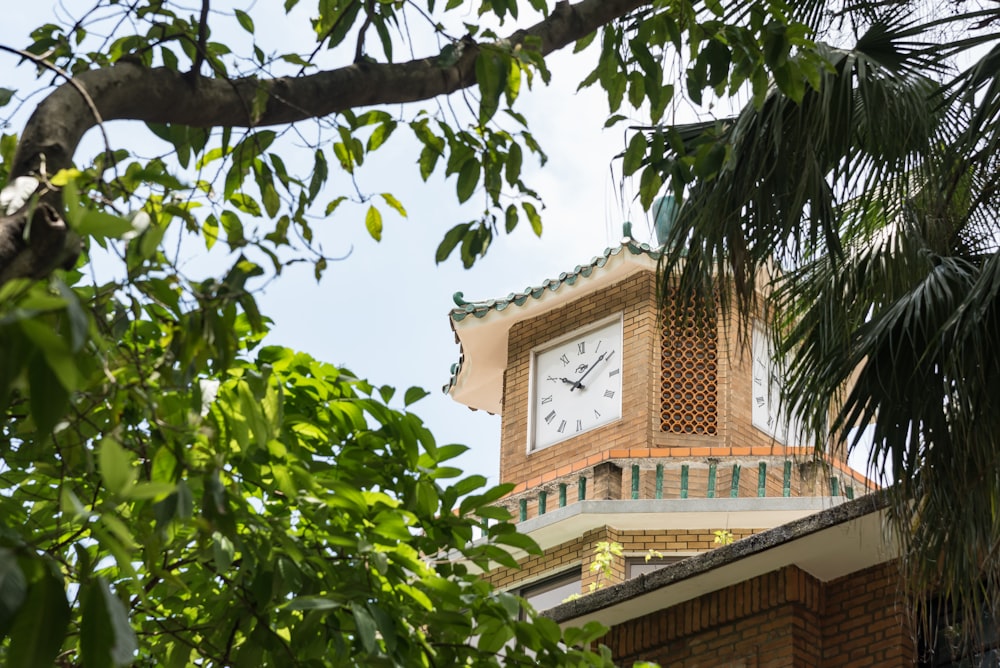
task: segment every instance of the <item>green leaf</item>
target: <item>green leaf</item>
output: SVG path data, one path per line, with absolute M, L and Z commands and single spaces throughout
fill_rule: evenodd
M 705 6 L 716 16 L 721 18 L 724 14 L 724 10 L 721 4 L 720 0 L 705 0 Z
M 539 213 L 533 204 L 529 202 L 522 202 L 522 208 L 527 216 L 532 230 L 539 238 L 542 233 L 542 222 Z
M 281 606 L 281 609 L 294 611 L 331 610 L 343 607 L 343 604 L 329 598 L 321 596 L 309 595 L 294 598 Z
M 84 588 L 81 616 L 80 645 L 84 665 L 88 668 L 106 668 L 128 665 L 134 661 L 138 646 L 135 634 L 129 623 L 126 609 L 120 600 L 112 593 L 108 584 L 103 578 L 99 577 Z
M 515 142 L 511 146 L 507 155 L 505 175 L 506 180 L 509 185 L 515 185 L 520 178 L 523 159 L 522 149 L 519 144 Z
M 764 56 L 765 62 L 770 68 L 774 69 L 784 65 L 787 61 L 790 45 L 787 38 L 787 29 L 785 25 L 778 21 L 772 21 L 768 23 L 764 32 Z
M 635 133 L 629 143 L 624 155 L 623 164 L 623 172 L 626 176 L 630 176 L 640 169 L 648 146 L 645 134 L 641 129 Z
M 652 166 L 648 166 L 644 169 L 640 179 L 640 203 L 644 210 L 648 210 L 651 205 L 653 200 L 659 192 L 662 185 L 662 178 L 659 171 Z
M 16 614 L 23 603 L 27 592 L 27 583 L 13 551 L 7 548 L 0 548 L 0 638 L 5 637 L 13 622 Z
M 505 215 L 505 231 L 509 234 L 516 228 L 518 221 L 518 213 L 515 205 L 511 204 L 506 208 Z
M 238 248 L 246 244 L 243 225 L 238 216 L 233 212 L 229 210 L 224 210 L 220 215 L 222 226 L 226 234 L 227 240 L 231 248 Z
M 52 185 L 63 187 L 72 180 L 76 179 L 83 174 L 78 170 L 74 168 L 68 169 L 61 169 L 55 174 L 49 180 Z
M 55 575 L 46 563 L 37 569 L 38 575 L 29 584 L 25 601 L 18 612 L 10 633 L 10 641 L 6 657 L 7 665 L 22 668 L 51 668 L 62 647 L 70 617 L 70 610 L 63 586 L 62 578 Z
M 365 222 L 366 229 L 373 239 L 377 241 L 381 241 L 381 238 L 383 226 L 381 212 L 373 205 L 371 205 L 366 213 Z
M 241 27 L 247 32 L 251 34 L 255 33 L 254 27 L 254 23 L 251 17 L 245 12 L 235 8 L 234 13 Z
M 407 407 L 418 401 L 430 393 L 422 388 L 414 386 L 407 389 L 404 395 L 404 405 Z
M 206 249 L 209 250 L 213 247 L 218 240 L 219 236 L 219 228 L 218 219 L 213 215 L 208 215 L 202 225 L 202 234 L 205 240 Z
M 462 240 L 467 233 L 470 227 L 470 223 L 462 223 L 455 226 L 448 231 L 439 245 L 435 254 L 435 262 L 439 264 L 447 259 L 456 247 Z
M 134 485 L 126 489 L 122 494 L 124 498 L 133 499 L 150 499 L 159 500 L 164 498 L 173 493 L 176 488 L 175 484 L 164 482 L 139 482 Z
M 70 391 L 76 390 L 82 382 L 78 359 L 74 356 L 65 338 L 54 331 L 44 321 L 36 319 L 24 319 L 19 322 L 21 328 L 35 347 L 41 351 L 43 359 L 37 361 L 41 366 L 46 367 L 47 371 L 54 375 L 65 390 Z M 39 373 L 38 382 L 43 383 L 48 382 L 41 370 L 37 369 Z M 37 358 L 33 358 L 30 363 L 34 365 Z
M 95 238 L 120 238 L 127 233 L 134 230 L 132 223 L 128 219 L 110 214 L 94 209 L 85 209 L 76 226 L 77 233 L 91 236 Z
M 354 172 L 354 159 L 347 145 L 341 142 L 336 142 L 333 146 L 334 153 L 337 158 L 343 170 L 350 174 Z
M 317 149 L 314 154 L 314 168 L 309 187 L 309 201 L 314 200 L 320 189 L 326 181 L 328 176 L 328 167 L 326 159 L 321 149 Z
M 5 106 L 10 102 L 15 92 L 14 90 L 0 87 L 0 107 Z
M 574 43 L 573 53 L 577 53 L 587 48 L 594 40 L 597 35 L 597 31 L 595 30 L 582 38 L 576 41 L 575 45 Z
M 339 206 L 342 203 L 348 199 L 344 196 L 339 196 L 328 203 L 325 210 L 325 216 L 330 216 Z
M 40 438 L 44 440 L 50 435 L 58 422 L 65 414 L 69 406 L 69 392 L 50 367 L 44 356 L 36 355 L 28 362 L 28 379 L 31 390 L 30 397 L 31 416 L 36 425 Z
M 385 143 L 397 127 L 397 123 L 393 121 L 386 121 L 375 128 L 367 142 L 367 151 L 370 152 L 375 150 Z
M 476 79 L 480 89 L 480 104 L 478 118 L 480 126 L 484 126 L 495 114 L 499 107 L 500 98 L 504 90 L 505 74 L 505 59 L 493 49 L 483 49 L 477 56 L 475 66 Z
M 376 633 L 377 629 L 374 620 L 368 610 L 363 606 L 356 604 L 352 604 L 351 609 L 354 619 L 357 632 L 357 636 L 366 652 L 373 653 L 376 648 Z
M 707 63 L 708 71 L 707 84 L 711 87 L 715 87 L 728 79 L 731 60 L 731 53 L 728 47 L 716 40 L 711 40 L 705 47 L 699 57 Z
M 101 440 L 98 449 L 98 463 L 102 480 L 106 488 L 113 494 L 121 494 L 134 484 L 135 473 L 133 469 L 131 454 L 113 439 L 107 437 Z
M 494 542 L 525 550 L 530 553 L 536 553 L 540 551 L 538 545 L 533 539 L 526 535 L 514 531 L 494 537 Z
M 426 181 L 433 172 L 435 166 L 441 154 L 440 151 L 426 145 L 421 151 L 418 161 L 421 178 Z
M 87 314 L 82 307 L 75 293 L 61 280 L 57 280 L 56 285 L 61 297 L 65 300 L 67 314 L 70 326 L 71 352 L 78 353 L 87 340 L 90 322 Z
M 218 532 L 212 533 L 212 552 L 217 572 L 221 573 L 227 571 L 233 563 L 235 549 L 233 543 L 225 536 Z
M 463 165 L 459 173 L 457 184 L 457 193 L 459 202 L 465 202 L 471 197 L 475 190 L 480 178 L 480 163 L 473 158 L 466 161 Z
M 236 206 L 239 210 L 250 215 L 257 217 L 261 216 L 261 208 L 255 199 L 243 193 L 235 193 L 229 198 L 229 202 Z
M 508 108 L 513 105 L 520 91 L 522 76 L 521 68 L 517 63 L 506 59 L 507 66 L 505 95 Z
M 398 201 L 396 197 L 389 193 L 382 193 L 381 196 L 384 201 L 392 208 L 405 218 L 407 217 L 407 213 L 402 204 Z

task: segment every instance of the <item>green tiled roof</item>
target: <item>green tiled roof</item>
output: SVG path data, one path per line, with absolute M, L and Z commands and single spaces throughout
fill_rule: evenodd
M 453 297 L 458 306 L 450 311 L 452 321 L 459 322 L 471 315 L 477 318 L 483 318 L 495 311 L 502 311 L 512 305 L 522 306 L 530 299 L 537 299 L 543 296 L 546 291 L 557 291 L 563 284 L 572 285 L 581 277 L 589 277 L 595 270 L 605 266 L 610 258 L 627 250 L 634 255 L 645 254 L 658 261 L 662 252 L 652 248 L 647 244 L 628 240 L 617 246 L 608 248 L 600 255 L 596 256 L 586 265 L 578 265 L 570 272 L 563 272 L 556 278 L 548 279 L 538 286 L 525 288 L 523 291 L 509 294 L 506 298 L 472 302 L 464 301 L 462 292 L 456 292 Z

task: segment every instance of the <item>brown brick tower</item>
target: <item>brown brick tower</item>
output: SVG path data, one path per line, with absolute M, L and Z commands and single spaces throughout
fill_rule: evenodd
M 464 303 L 449 314 L 463 355 L 447 390 L 457 402 L 502 415 L 500 481 L 516 485 L 504 502 L 526 532 L 546 550 L 543 556 L 523 560 L 519 570 L 499 569 L 488 575 L 500 587 L 519 590 L 543 609 L 601 579 L 600 586 L 628 579 L 659 565 L 712 548 L 716 531 L 728 531 L 737 539 L 821 510 L 870 489 L 870 482 L 851 470 L 841 457 L 815 457 L 813 445 L 802 443 L 795 426 L 782 423 L 776 413 L 778 375 L 772 371 L 764 330 L 754 329 L 751 350 L 737 348 L 734 323 L 695 312 L 680 322 L 664 316 L 657 305 L 656 251 L 628 240 L 570 272 L 504 299 Z M 589 567 L 599 542 L 619 543 L 623 552 L 613 560 L 611 576 L 594 574 Z

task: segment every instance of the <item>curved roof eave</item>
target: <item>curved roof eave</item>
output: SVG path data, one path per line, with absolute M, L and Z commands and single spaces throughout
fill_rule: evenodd
M 505 298 L 474 302 L 463 301 L 461 293 L 456 293 L 455 300 L 460 305 L 449 312 L 452 328 L 460 345 L 460 360 L 453 366 L 450 382 L 442 389 L 456 400 L 472 408 L 496 414 L 501 410 L 504 371 L 507 365 L 507 341 L 510 328 L 518 322 L 535 317 L 625 278 L 639 271 L 654 271 L 661 254 L 658 250 L 629 239 L 616 246 L 608 248 L 590 261 L 541 284 L 509 295 Z

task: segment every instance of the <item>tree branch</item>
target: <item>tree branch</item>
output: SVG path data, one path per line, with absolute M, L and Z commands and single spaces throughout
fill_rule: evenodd
M 445 68 L 433 57 L 395 64 L 362 62 L 310 75 L 269 79 L 247 78 L 233 80 L 203 77 L 195 71 L 187 75 L 168 68 L 149 69 L 132 62 L 120 62 L 113 67 L 86 71 L 55 90 L 38 106 L 24 128 L 9 178 L 37 174 L 43 161 L 50 174 L 69 167 L 81 137 L 103 117 L 104 121 L 128 119 L 153 123 L 171 123 L 199 127 L 250 127 L 285 124 L 325 116 L 357 107 L 405 103 L 446 95 L 474 85 L 477 48 L 466 48 L 458 62 Z M 512 33 L 505 42 L 511 47 L 535 40 L 543 56 L 558 50 L 644 5 L 650 0 L 583 0 L 575 5 L 560 1 L 548 16 L 530 28 Z M 12 271 L 17 259 L 0 245 L 0 283 L 18 276 L 43 276 L 62 262 L 53 257 L 48 265 L 37 251 L 26 274 L 23 261 Z M 269 101 L 258 117 L 253 117 L 253 101 L 263 87 Z M 23 224 L 16 230 L 5 229 L 9 219 L 0 222 L 0 238 L 22 238 Z M 56 195 L 48 202 L 57 210 L 61 205 Z M 88 94 L 97 111 L 88 107 L 83 91 Z M 17 244 L 19 255 L 26 244 Z
M 202 0 L 202 4 L 199 22 L 198 35 L 195 58 L 191 70 L 191 75 L 196 76 L 200 74 L 201 67 L 204 61 L 207 49 L 208 27 L 208 20 L 210 8 L 210 0 Z

